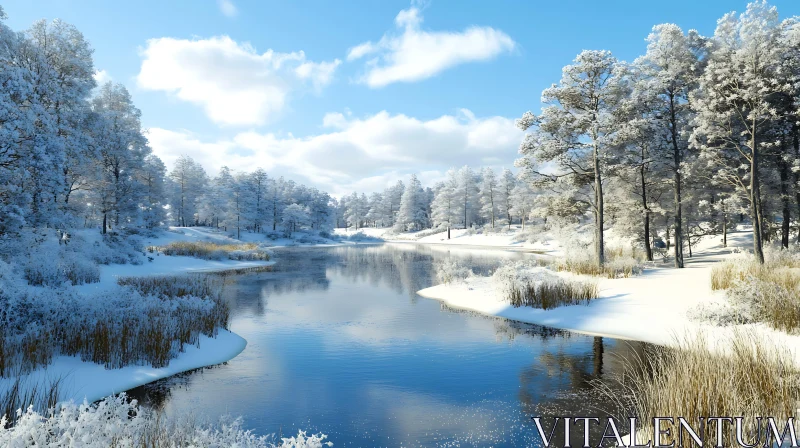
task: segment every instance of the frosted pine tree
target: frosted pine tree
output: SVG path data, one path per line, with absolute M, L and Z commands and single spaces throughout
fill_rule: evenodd
M 498 216 L 505 220 L 510 230 L 512 221 L 512 216 L 511 212 L 512 208 L 512 192 L 516 185 L 516 179 L 512 172 L 508 169 L 504 169 L 498 182 L 497 193 L 497 208 Z
M 446 180 L 437 184 L 434 190 L 435 191 L 434 198 L 432 202 L 432 218 L 434 227 L 446 227 L 447 231 L 447 238 L 450 239 L 452 225 L 458 220 L 456 201 L 457 203 L 456 192 L 458 184 L 456 171 L 452 169 L 448 171 Z
M 495 174 L 492 169 L 487 167 L 482 170 L 480 192 L 481 216 L 491 223 L 491 229 L 495 228 L 496 213 L 498 208 L 497 199 L 498 201 L 498 182 Z
M 479 202 L 477 178 L 473 170 L 469 166 L 464 166 L 457 171 L 456 176 L 457 181 L 456 186 L 457 207 L 460 221 L 465 230 L 474 222 L 478 214 Z
M 516 124 L 523 130 L 534 129 L 528 133 L 520 147 L 523 157 L 518 163 L 527 173 L 535 178 L 534 182 L 567 182 L 582 188 L 581 199 L 592 206 L 595 219 L 595 252 L 597 265 L 603 265 L 605 260 L 604 247 L 604 200 L 603 183 L 612 146 L 613 133 L 619 128 L 616 114 L 619 104 L 626 97 L 624 73 L 620 72 L 617 60 L 607 51 L 583 51 L 576 58 L 573 64 L 563 67 L 560 83 L 542 91 L 542 99 L 546 104 L 538 118 L 528 111 Z M 554 173 L 542 173 L 537 167 L 548 162 L 556 165 L 558 171 Z
M 428 219 L 426 215 L 426 206 L 423 189 L 420 182 L 417 178 L 416 174 L 412 174 L 408 184 L 405 188 L 403 193 L 394 227 L 395 231 L 401 232 L 411 230 L 418 230 L 422 228 Z
M 697 116 L 697 126 L 692 135 L 691 143 L 701 151 L 701 162 L 715 167 L 714 182 L 726 184 L 736 189 L 746 198 L 752 223 L 753 247 L 756 260 L 764 264 L 762 236 L 764 219 L 761 201 L 762 159 L 764 153 L 774 150 L 779 142 L 765 132 L 779 116 L 773 100 L 788 92 L 789 86 L 780 83 L 778 75 L 783 49 L 780 44 L 780 26 L 777 9 L 762 1 L 749 4 L 746 11 L 738 17 L 731 12 L 719 20 L 712 41 L 712 49 L 706 69 L 700 79 L 700 88 L 693 98 Z

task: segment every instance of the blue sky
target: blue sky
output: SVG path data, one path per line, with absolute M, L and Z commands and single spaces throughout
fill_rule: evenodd
M 340 195 L 354 189 L 373 191 L 417 171 L 425 184 L 437 180 L 449 167 L 458 165 L 512 167 L 522 134 L 513 127 L 513 120 L 528 110 L 539 111 L 541 91 L 559 78 L 561 68 L 583 49 L 607 49 L 623 60 L 631 60 L 645 51 L 645 38 L 654 24 L 670 22 L 711 35 L 718 18 L 730 10 L 744 11 L 747 1 L 673 0 L 669 2 L 621 1 L 423 1 L 320 1 L 192 0 L 117 2 L 94 0 L 16 0 L 2 2 L 12 29 L 25 30 L 34 20 L 59 18 L 77 26 L 95 48 L 95 65 L 104 78 L 125 84 L 140 109 L 153 149 L 169 166 L 179 154 L 187 154 L 200 161 L 213 176 L 222 163 L 241 171 L 261 166 L 275 175 L 282 175 Z M 800 1 L 773 0 L 782 17 L 800 14 Z M 360 57 L 351 49 L 368 50 Z

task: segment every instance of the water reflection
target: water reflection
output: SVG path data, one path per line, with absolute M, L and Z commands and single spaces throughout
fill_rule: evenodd
M 519 259 L 528 255 L 516 252 L 474 251 L 407 245 L 374 246 L 280 250 L 275 271 L 241 276 L 226 291 L 233 308 L 232 329 L 248 340 L 248 349 L 228 364 L 181 375 L 132 391 L 135 396 L 169 412 L 202 412 L 212 417 L 225 413 L 244 416 L 246 427 L 256 428 L 258 433 L 294 432 L 296 428 L 326 432 L 338 446 L 536 446 L 539 441 L 531 416 L 605 415 L 607 403 L 592 394 L 589 382 L 619 370 L 619 358 L 637 348 L 625 343 L 451 309 L 437 301 L 420 298 L 414 292 L 435 283 L 433 263 L 452 256 L 486 274 L 507 259 Z

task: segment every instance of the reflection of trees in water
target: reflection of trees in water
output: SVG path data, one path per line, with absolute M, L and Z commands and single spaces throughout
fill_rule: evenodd
M 335 274 L 353 281 L 368 283 L 375 286 L 383 285 L 400 294 L 407 293 L 412 301 L 417 299 L 416 291 L 436 284 L 434 264 L 454 257 L 480 274 L 488 274 L 500 264 L 503 258 L 523 258 L 523 254 L 492 251 L 473 251 L 437 249 L 421 245 L 376 245 L 322 248 L 288 248 L 274 251 L 276 263 L 273 272 L 244 274 L 236 277 L 235 281 L 227 282 L 224 293 L 230 300 L 233 315 L 262 315 L 265 311 L 265 301 L 270 295 L 320 290 L 324 292 L 330 285 L 329 274 Z
M 225 363 L 217 365 L 204 367 L 187 371 L 128 390 L 126 394 L 129 399 L 135 399 L 140 404 L 161 412 L 164 408 L 174 390 L 187 389 L 190 387 L 192 381 L 202 374 L 205 370 L 217 368 L 228 363 Z
M 602 379 L 621 374 L 624 368 L 624 360 L 640 357 L 650 345 L 642 342 L 608 340 L 601 337 L 591 337 L 590 349 L 586 343 L 590 337 L 563 330 L 483 315 L 475 312 L 450 308 L 442 303 L 441 309 L 451 312 L 469 315 L 474 318 L 492 319 L 498 341 L 522 340 L 529 337 L 541 342 L 538 346 L 541 350 L 528 366 L 519 372 L 520 387 L 518 397 L 525 425 L 533 425 L 532 417 L 541 417 L 545 431 L 549 432 L 554 417 L 606 417 L 610 415 L 620 415 L 615 403 L 611 403 L 608 398 L 594 387 L 594 383 Z M 583 441 L 583 423 L 571 426 L 571 441 Z M 564 446 L 563 421 L 555 432 L 553 446 Z M 604 427 L 592 424 L 590 428 L 591 441 L 596 442 L 602 435 Z
M 407 293 L 412 299 L 416 299 L 416 291 L 439 283 L 435 277 L 434 266 L 437 262 L 455 258 L 465 265 L 472 267 L 477 274 L 487 274 L 502 262 L 497 253 L 474 251 L 452 251 L 432 248 L 428 245 L 389 245 L 333 248 L 331 252 L 340 259 L 330 267 L 335 273 L 346 278 L 369 283 L 375 285 L 385 285 L 398 293 Z M 521 258 L 523 254 L 503 254 L 507 257 Z
M 559 346 L 556 351 L 544 351 L 537 358 L 535 362 L 520 373 L 520 387 L 519 398 L 523 413 L 529 417 L 543 417 L 543 426 L 550 428 L 553 417 L 597 417 L 603 419 L 611 415 L 618 416 L 620 410 L 611 402 L 604 392 L 600 392 L 595 386 L 600 380 L 621 374 L 624 368 L 623 360 L 641 356 L 649 344 L 636 341 L 606 341 L 601 337 L 593 337 L 591 351 L 572 352 L 575 346 Z M 583 441 L 583 423 L 571 427 L 571 441 Z M 592 424 L 590 428 L 590 437 L 594 444 L 603 434 L 604 427 Z M 563 425 L 556 432 L 554 446 L 562 446 L 564 441 Z M 542 391 L 557 391 L 550 395 Z

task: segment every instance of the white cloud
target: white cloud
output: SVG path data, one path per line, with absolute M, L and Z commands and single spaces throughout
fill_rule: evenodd
M 402 11 L 395 17 L 395 24 L 400 33 L 386 33 L 378 43 L 364 42 L 350 49 L 347 58 L 349 62 L 373 54 L 377 56 L 365 62 L 366 72 L 360 80 L 373 88 L 382 87 L 395 82 L 412 82 L 432 77 L 449 68 L 465 63 L 489 60 L 504 52 L 512 51 L 517 44 L 508 35 L 501 31 L 490 27 L 472 26 L 461 32 L 441 31 L 424 31 L 420 26 L 423 20 L 420 9 L 413 7 Z
M 217 124 L 232 125 L 261 125 L 283 109 L 290 92 L 308 88 L 304 85 L 309 82 L 318 89 L 330 83 L 340 60 L 319 63 L 306 60 L 304 52 L 281 53 L 270 50 L 260 54 L 249 43 L 238 43 L 226 35 L 204 39 L 191 40 L 168 38 L 150 39 L 142 52 L 143 61 L 137 79 L 139 87 L 149 90 L 163 91 L 175 94 L 177 98 L 203 107 L 208 117 Z
M 96 70 L 93 76 L 98 86 L 99 86 L 108 82 L 112 80 L 112 78 L 108 73 L 106 70 Z
M 234 17 L 238 14 L 238 10 L 234 3 L 230 0 L 218 0 L 217 2 L 220 10 L 225 16 L 230 17 Z
M 202 164 L 212 176 L 224 165 L 236 170 L 250 171 L 259 166 L 276 175 L 283 175 L 301 182 L 316 186 L 337 196 L 354 191 L 376 191 L 407 177 L 416 172 L 427 186 L 442 178 L 448 168 L 467 164 L 474 167 L 489 165 L 510 167 L 518 156 L 517 149 L 523 133 L 515 127 L 512 119 L 501 117 L 477 118 L 469 111 L 425 121 L 404 115 L 392 115 L 384 111 L 365 118 L 353 118 L 349 114 L 329 113 L 322 120 L 327 132 L 305 137 L 279 136 L 271 133 L 243 132 L 228 140 L 205 143 L 189 132 L 152 129 L 149 136 L 151 147 L 170 168 L 179 155 L 187 154 Z
M 298 66 L 295 70 L 296 75 L 301 79 L 306 80 L 310 80 L 317 89 L 320 89 L 330 83 L 336 69 L 341 63 L 340 59 L 336 59 L 331 62 L 322 62 L 318 63 L 312 62 L 305 62 Z

